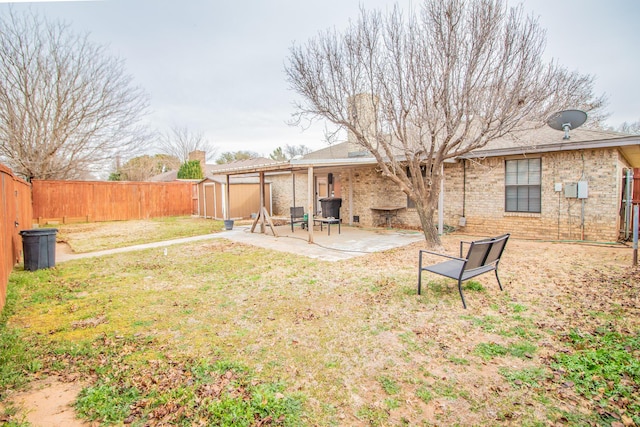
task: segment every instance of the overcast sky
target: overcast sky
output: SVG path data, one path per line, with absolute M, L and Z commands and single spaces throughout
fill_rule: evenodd
M 323 125 L 316 125 L 305 131 L 287 124 L 293 111 L 292 103 L 297 96 L 287 88 L 283 67 L 292 43 L 303 43 L 318 32 L 331 27 L 343 29 L 351 17 L 356 19 L 361 2 L 367 9 L 390 9 L 395 2 L 390 0 L 243 0 L 106 0 L 102 1 L 63 1 L 13 4 L 17 11 L 29 7 L 49 18 L 64 19 L 78 32 L 90 32 L 92 41 L 107 45 L 112 54 L 125 58 L 128 71 L 150 96 L 151 111 L 148 119 L 155 128 L 166 132 L 172 125 L 185 126 L 194 131 L 202 131 L 220 152 L 250 149 L 266 156 L 279 146 L 303 144 L 315 150 L 326 146 Z M 539 16 L 541 25 L 547 29 L 547 57 L 556 59 L 569 69 L 596 75 L 596 92 L 608 95 L 611 127 L 640 120 L 640 0 L 526 0 L 525 10 Z M 419 7 L 420 1 L 398 0 L 403 9 Z M 0 3 L 0 13 L 6 14 L 8 5 Z

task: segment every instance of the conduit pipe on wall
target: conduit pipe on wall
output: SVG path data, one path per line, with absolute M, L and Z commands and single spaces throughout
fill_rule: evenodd
M 462 159 L 463 165 L 463 192 L 462 211 L 462 217 L 465 218 L 466 216 L 466 159 Z

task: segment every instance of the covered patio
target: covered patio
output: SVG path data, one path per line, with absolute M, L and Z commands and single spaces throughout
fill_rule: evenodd
M 291 207 L 302 207 L 304 212 L 309 213 L 318 212 L 318 200 L 320 196 L 327 197 L 332 195 L 330 178 L 325 186 L 326 195 L 319 194 L 317 184 L 318 173 L 325 173 L 328 177 L 335 168 L 352 168 L 360 164 L 375 164 L 375 159 L 345 159 L 329 161 L 321 160 L 294 160 L 253 165 L 248 167 L 233 167 L 217 170 L 218 174 L 226 176 L 227 188 L 229 188 L 230 176 L 240 176 L 250 174 L 258 174 L 260 186 L 259 203 L 260 208 L 250 228 L 251 233 L 255 232 L 278 237 L 285 231 L 283 227 L 277 227 L 272 220 L 266 208 L 267 196 L 265 189 L 265 173 L 289 173 L 291 177 L 292 196 Z M 315 218 L 317 225 L 321 218 L 317 215 L 308 215 L 306 226 L 299 234 L 304 235 L 308 243 L 314 243 L 316 229 L 321 227 L 313 227 Z M 306 192 L 306 197 L 296 197 L 296 175 L 305 176 L 307 185 Z M 340 217 L 340 225 L 353 224 L 353 217 Z M 336 222 L 332 222 L 332 234 L 337 231 Z M 226 193 L 225 204 L 229 203 L 230 195 Z M 349 194 L 348 201 L 353 199 L 352 194 Z M 352 212 L 353 208 L 349 207 L 348 212 Z M 328 224 L 324 225 L 325 230 Z M 228 208 L 224 211 L 229 212 Z
M 240 176 L 248 174 L 258 174 L 260 184 L 260 209 L 251 225 L 250 232 L 278 237 L 287 230 L 278 226 L 272 220 L 265 207 L 268 200 L 265 190 L 265 174 L 270 173 L 290 174 L 290 185 L 292 196 L 285 215 L 281 212 L 278 219 L 288 219 L 288 209 L 294 206 L 306 213 L 315 212 L 315 215 L 306 215 L 306 228 L 298 234 L 305 237 L 308 243 L 314 243 L 317 236 L 321 235 L 319 223 L 322 219 L 318 209 L 321 201 L 334 198 L 334 185 L 336 190 L 335 198 L 340 198 L 343 212 L 339 215 L 341 226 L 362 224 L 362 213 L 385 219 L 381 226 L 391 227 L 391 220 L 399 210 L 406 211 L 405 205 L 395 203 L 385 204 L 378 201 L 368 201 L 358 207 L 359 210 L 354 213 L 354 180 L 358 180 L 358 168 L 375 166 L 377 162 L 373 157 L 349 157 L 333 159 L 293 159 L 289 161 L 273 162 L 245 167 L 231 167 L 216 171 L 221 175 L 225 175 L 228 183 L 231 176 Z M 296 198 L 296 176 L 303 177 L 306 187 L 303 195 Z M 443 202 L 441 193 L 439 204 L 438 226 L 439 234 L 443 233 Z M 349 184 L 344 188 L 340 183 L 336 184 L 336 172 L 340 172 Z M 327 215 L 331 221 L 331 236 L 335 233 L 337 223 L 333 215 Z M 383 194 L 385 189 L 376 189 Z M 324 230 L 327 226 L 327 221 L 325 221 Z M 365 226 L 371 226 L 371 221 Z M 339 193 L 342 186 L 342 194 Z

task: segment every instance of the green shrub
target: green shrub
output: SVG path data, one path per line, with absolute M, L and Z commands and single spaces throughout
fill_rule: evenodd
M 185 162 L 181 165 L 178 171 L 177 176 L 178 179 L 200 179 L 204 178 L 203 170 L 199 161 L 197 160 L 193 160 Z

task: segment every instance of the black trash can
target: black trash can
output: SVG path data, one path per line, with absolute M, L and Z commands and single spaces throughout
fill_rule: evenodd
M 33 271 L 40 269 L 49 268 L 55 266 L 55 257 L 56 237 L 57 229 L 47 228 L 41 229 L 33 229 L 20 231 L 23 243 L 24 265 L 24 270 Z
M 338 197 L 329 197 L 320 199 L 321 206 L 322 212 L 322 216 L 325 218 L 333 218 L 340 219 L 340 210 L 342 199 Z

